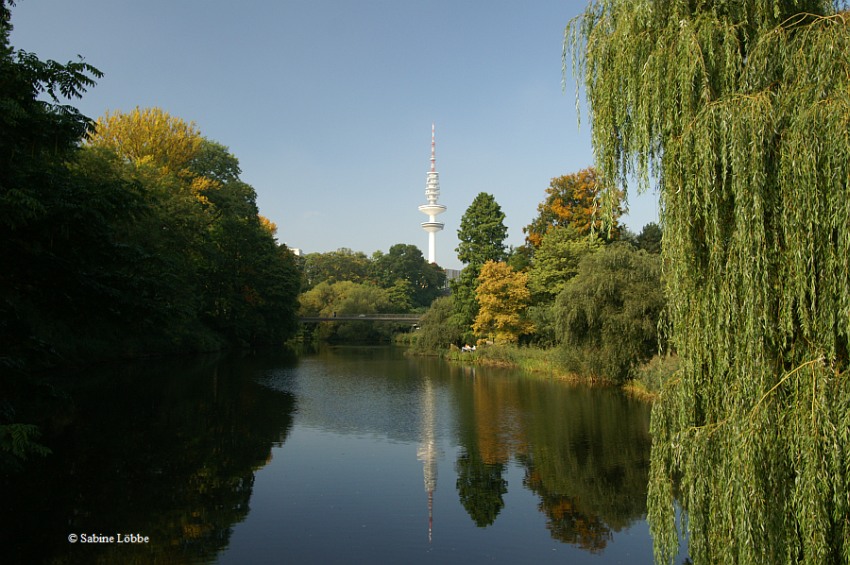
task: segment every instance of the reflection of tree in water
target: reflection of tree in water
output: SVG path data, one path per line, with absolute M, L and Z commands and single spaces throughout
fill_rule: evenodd
M 523 484 L 542 499 L 538 507 L 547 517 L 547 527 L 554 539 L 574 545 L 593 553 L 603 550 L 612 539 L 612 531 L 600 516 L 582 511 L 580 498 L 576 496 L 571 496 L 546 492 L 545 487 L 538 473 L 528 470 Z
M 490 464 L 484 462 L 477 452 L 463 452 L 456 461 L 457 478 L 456 485 L 461 503 L 477 526 L 484 527 L 491 526 L 504 506 L 503 495 L 507 493 L 507 481 L 501 477 L 506 466 L 502 463 Z
M 507 493 L 508 482 L 502 478 L 510 457 L 511 446 L 515 444 L 516 422 L 504 411 L 512 408 L 499 391 L 500 383 L 486 378 L 476 378 L 474 370 L 458 375 L 462 379 L 474 378 L 472 387 L 465 385 L 458 387 L 456 396 L 459 408 L 460 442 L 463 448 L 456 462 L 457 479 L 456 486 L 461 504 L 478 527 L 487 527 L 493 524 L 504 506 L 503 495 Z
M 559 504 L 557 496 L 570 498 L 575 512 L 596 517 L 612 531 L 618 531 L 629 526 L 645 514 L 650 444 L 648 429 L 648 408 L 616 394 L 577 390 L 566 390 L 562 398 L 557 398 L 561 393 L 529 396 L 529 413 L 538 414 L 527 428 L 529 443 L 527 456 L 520 459 L 526 468 L 528 487 L 540 495 L 542 505 Z M 557 516 L 558 512 L 549 509 L 546 515 Z M 543 450 L 539 446 L 551 446 Z
M 540 497 L 539 509 L 547 518 L 547 526 L 553 538 L 593 552 L 602 551 L 613 538 L 613 533 L 629 526 L 646 514 L 646 491 L 650 445 L 648 408 L 612 392 L 568 387 L 558 383 L 549 384 L 523 379 L 477 378 L 472 387 L 462 386 L 457 389 L 461 443 L 465 450 L 457 462 L 458 488 L 462 504 L 478 526 L 484 527 L 493 523 L 503 506 L 502 495 L 507 491 L 507 482 L 502 480 L 502 473 L 511 458 L 526 468 L 524 486 Z
M 289 430 L 295 405 L 292 394 L 262 388 L 253 381 L 260 367 L 243 358 L 235 362 L 208 362 L 176 367 L 175 362 L 127 366 L 114 370 L 100 370 L 66 381 L 67 399 L 53 407 L 53 417 L 44 421 L 45 439 L 55 455 L 32 464 L 26 474 L 2 481 L 6 511 L 0 521 L 0 544 L 22 563 L 101 563 L 194 562 L 211 560 L 228 543 L 232 526 L 247 517 L 255 471 L 270 461 L 272 445 L 281 444 Z M 142 546 L 69 544 L 66 540 L 68 533 L 113 534 L 119 532 L 148 535 L 152 543 Z

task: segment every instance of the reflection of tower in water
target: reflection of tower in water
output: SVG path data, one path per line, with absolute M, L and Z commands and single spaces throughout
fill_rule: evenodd
M 426 376 L 424 383 L 424 387 L 421 411 L 421 439 L 417 454 L 417 459 L 423 462 L 424 486 L 428 496 L 428 537 L 430 543 L 432 539 L 433 521 L 433 497 L 437 483 L 437 463 L 439 455 L 436 440 L 435 426 L 436 420 L 436 410 L 433 385 Z

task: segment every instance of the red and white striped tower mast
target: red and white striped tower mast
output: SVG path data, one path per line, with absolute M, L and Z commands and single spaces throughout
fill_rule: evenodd
M 439 182 L 439 174 L 436 170 L 435 145 L 435 127 L 432 122 L 431 148 L 430 169 L 426 176 L 426 186 L 425 195 L 428 203 L 418 207 L 419 211 L 427 215 L 429 219 L 421 224 L 422 228 L 427 232 L 429 241 L 428 260 L 431 263 L 436 263 L 436 232 L 441 231 L 444 227 L 444 223 L 437 221 L 436 216 L 446 211 L 446 206 L 437 203 L 440 191 Z

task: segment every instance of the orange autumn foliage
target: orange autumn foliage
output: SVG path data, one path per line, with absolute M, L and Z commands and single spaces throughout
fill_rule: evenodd
M 580 236 L 586 235 L 595 230 L 609 239 L 616 239 L 619 234 L 618 220 L 623 212 L 621 190 L 615 194 L 611 218 L 612 222 L 610 226 L 605 225 L 601 208 L 602 188 L 597 170 L 591 167 L 575 173 L 554 178 L 546 190 L 546 199 L 538 205 L 538 216 L 522 230 L 526 235 L 526 242 L 535 248 L 539 247 L 546 233 L 552 228 L 572 226 Z

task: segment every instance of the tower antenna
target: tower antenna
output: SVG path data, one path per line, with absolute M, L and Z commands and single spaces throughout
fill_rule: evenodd
M 430 163 L 431 165 L 430 172 L 436 172 L 436 167 L 435 162 L 436 164 L 435 149 L 435 125 L 432 121 L 431 144 L 431 154 Z

